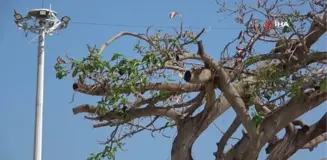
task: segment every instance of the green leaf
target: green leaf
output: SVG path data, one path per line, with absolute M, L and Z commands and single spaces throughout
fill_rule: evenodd
M 175 44 L 177 40 L 175 39 L 168 39 L 168 42 L 174 44 Z
M 149 60 L 150 55 L 148 54 L 144 56 L 143 55 L 142 62 L 148 62 Z
M 123 66 L 127 64 L 128 62 L 129 61 L 125 58 L 123 59 L 119 62 L 119 66 Z
M 282 32 L 283 33 L 287 33 L 291 31 L 291 28 L 287 26 L 284 26 Z
M 119 69 L 118 72 L 120 75 L 124 75 L 125 74 L 125 70 L 123 69 Z
M 136 90 L 134 86 L 132 85 L 131 84 L 130 89 L 134 94 L 136 91 Z
M 291 93 L 293 97 L 299 95 L 301 92 L 301 83 L 297 82 L 298 83 L 294 83 L 292 84 Z
M 75 68 L 72 74 L 72 77 L 74 77 L 78 74 L 79 70 L 79 68 Z
M 100 63 L 99 62 L 98 68 L 99 66 L 100 72 L 102 72 L 104 71 L 104 64 Z
M 61 65 L 57 63 L 54 68 L 55 68 L 56 71 L 59 71 L 63 69 Z
M 59 71 L 61 72 L 57 72 L 56 77 L 59 79 L 61 79 L 67 75 L 67 73 L 65 72 Z
M 140 77 L 142 78 L 140 80 L 142 85 L 146 85 L 147 81 L 148 80 L 144 77 Z
M 159 93 L 159 97 L 163 97 L 167 95 L 169 92 L 167 91 L 161 91 L 160 89 Z
M 269 93 L 265 93 L 264 96 L 268 101 L 271 99 L 271 94 Z
M 77 64 L 73 63 L 71 65 L 71 69 L 73 69 L 76 65 Z
M 253 64 L 259 60 L 259 57 L 255 56 L 251 57 L 249 57 L 245 62 L 245 66 L 248 66 Z
M 255 115 L 254 116 L 252 119 L 255 123 L 257 128 L 263 121 L 263 117 L 257 114 Z
M 109 62 L 105 61 L 104 64 L 105 68 L 106 66 L 108 70 L 112 67 L 111 66 Z
M 320 89 L 323 91 L 327 91 L 327 78 L 325 78 L 322 82 L 320 86 Z
M 98 153 L 95 157 L 94 159 L 99 160 L 102 155 L 101 153 Z
M 111 61 L 113 61 L 119 59 L 121 57 L 123 57 L 123 54 L 118 53 L 114 53 L 113 57 L 112 55 Z

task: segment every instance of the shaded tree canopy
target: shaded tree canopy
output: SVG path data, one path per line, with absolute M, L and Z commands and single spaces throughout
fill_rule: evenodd
M 68 56 L 64 59 L 58 56 L 55 67 L 59 80 L 70 74 L 76 80 L 73 86 L 74 91 L 92 96 L 98 96 L 101 100 L 96 104 L 82 104 L 73 108 L 73 114 L 87 114 L 85 118 L 95 122 L 94 128 L 110 126 L 115 129 L 104 144 L 105 148 L 102 152 L 90 156 L 90 160 L 105 158 L 113 159 L 116 151 L 121 148 L 125 139 L 143 131 L 159 132 L 169 127 L 176 128 L 177 134 L 172 144 L 171 155 L 171 160 L 192 160 L 192 146 L 199 136 L 218 118 L 228 109 L 232 108 L 236 113 L 234 120 L 217 144 L 217 149 L 213 155 L 216 160 L 231 160 L 240 159 L 250 160 L 257 159 L 260 151 L 265 148 L 269 160 L 285 160 L 301 149 L 313 149 L 320 143 L 326 140 L 326 113 L 315 124 L 307 124 L 297 118 L 322 104 L 327 99 L 326 58 L 327 49 L 313 50 L 312 46 L 324 35 L 327 29 L 327 9 L 326 1 L 321 0 L 271 1 L 259 0 L 256 5 L 243 4 L 241 0 L 236 6 L 228 6 L 224 3 L 217 0 L 217 4 L 220 8 L 219 12 L 231 15 L 235 15 L 235 19 L 244 29 L 240 31 L 237 37 L 223 48 L 219 60 L 213 59 L 206 51 L 205 42 L 200 39 L 206 29 L 196 32 L 184 29 L 182 16 L 176 12 L 170 13 L 170 18 L 180 18 L 181 23 L 175 34 L 168 34 L 150 27 L 143 33 L 121 32 L 109 40 L 99 48 L 95 47 L 88 47 L 88 54 L 84 59 L 78 60 Z M 120 53 L 114 53 L 110 60 L 106 59 L 102 56 L 104 49 L 122 37 L 132 37 L 139 39 L 133 50 L 138 54 L 138 58 L 129 58 Z M 244 129 L 241 139 L 229 150 L 224 149 L 228 140 L 241 125 Z M 271 17 L 277 17 L 290 24 L 280 27 L 266 27 L 273 25 L 265 21 Z M 266 53 L 256 52 L 256 47 L 263 43 L 273 43 L 275 47 L 267 49 Z M 284 129 L 286 134 L 281 137 L 276 134 Z M 194 45 L 198 50 L 192 49 Z

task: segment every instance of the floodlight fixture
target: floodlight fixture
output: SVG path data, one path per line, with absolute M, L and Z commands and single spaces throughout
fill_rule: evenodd
M 22 21 L 23 20 L 23 16 L 20 14 L 16 12 L 14 15 L 14 16 L 17 22 L 18 21 Z
M 34 9 L 29 11 L 28 14 L 30 16 L 38 19 L 55 17 L 58 14 L 55 11 L 43 8 L 39 9 Z
M 67 27 L 70 20 L 70 17 L 66 16 L 65 16 L 61 18 L 61 23 L 62 21 L 63 25 L 62 27 L 65 28 Z
M 40 10 L 39 13 L 42 17 L 43 16 L 47 15 L 47 12 L 44 10 Z
M 61 18 L 61 21 L 65 23 L 66 24 L 68 24 L 69 20 L 70 22 L 70 17 L 66 16 L 65 16 Z

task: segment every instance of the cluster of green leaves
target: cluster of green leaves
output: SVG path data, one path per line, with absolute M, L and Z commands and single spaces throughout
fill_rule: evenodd
M 323 91 L 327 92 L 327 78 L 323 79 L 320 85 L 321 92 L 322 91 Z
M 262 123 L 264 119 L 263 115 L 261 115 L 255 111 L 253 111 L 250 115 L 252 118 L 252 120 L 255 124 L 256 128 Z
M 95 154 L 96 153 L 91 153 L 87 160 L 100 160 L 106 158 L 109 160 L 116 160 L 115 155 L 118 150 L 122 150 L 122 146 L 125 145 L 121 142 L 116 142 L 114 143 L 112 144 L 114 145 L 106 145 L 103 151 Z
M 77 76 L 79 76 L 79 80 L 84 80 L 86 77 L 92 73 L 96 72 L 103 73 L 107 66 L 107 69 L 111 68 L 109 62 L 102 60 L 100 55 L 98 53 L 97 55 L 98 49 L 94 49 L 89 52 L 88 56 L 84 58 L 80 61 L 70 58 L 71 65 L 69 69 L 66 63 L 56 63 L 55 66 L 55 70 L 57 71 L 56 76 L 59 79 L 66 77 L 70 72 L 73 78 Z
M 301 16 L 298 12 L 293 12 L 295 13 L 287 14 L 282 14 L 278 17 L 282 19 L 279 19 L 280 22 L 285 22 L 290 26 L 287 26 L 287 25 L 283 27 L 281 31 L 283 32 L 281 33 L 290 33 L 293 29 L 291 28 L 295 28 L 294 22 L 295 23 L 300 20 L 301 20 L 302 17 Z
M 172 53 L 180 44 L 180 40 L 184 38 L 184 41 L 191 41 L 196 44 L 196 40 L 193 34 L 186 32 L 184 36 L 180 36 L 176 37 L 167 35 L 169 36 L 160 37 L 159 31 L 154 37 L 150 37 L 151 43 L 149 47 L 145 47 L 139 43 L 134 46 L 134 51 L 135 51 L 142 56 L 138 59 L 125 57 L 122 53 L 114 53 L 110 59 L 104 59 L 99 53 L 99 48 L 88 46 L 89 53 L 88 56 L 79 61 L 68 57 L 69 63 L 58 62 L 55 66 L 56 74 L 57 79 L 62 79 L 70 75 L 78 81 L 83 83 L 87 80 L 93 80 L 94 83 L 107 87 L 107 96 L 103 96 L 101 101 L 98 102 L 96 114 L 99 116 L 104 115 L 106 112 L 111 111 L 116 113 L 125 119 L 128 116 L 123 108 L 127 105 L 127 101 L 130 95 L 134 95 L 139 92 L 141 93 L 145 92 L 144 88 L 156 75 L 160 79 L 164 79 L 164 81 L 173 81 L 170 76 L 166 75 L 165 72 L 159 73 L 158 69 L 162 67 L 167 60 L 173 59 Z M 118 149 L 121 148 L 121 142 L 115 141 L 110 141 L 110 145 L 107 145 L 103 151 L 99 153 L 92 153 L 88 159 L 89 160 L 99 160 L 105 158 L 112 160 L 115 159 L 115 154 Z M 163 98 L 168 96 L 169 92 L 165 91 L 150 91 L 150 95 L 153 97 Z M 172 125 L 173 121 L 169 121 L 166 125 Z M 167 39 L 169 43 L 165 43 Z
M 285 19 L 286 21 L 290 26 L 288 27 L 289 26 L 284 26 L 282 30 L 282 33 L 288 33 L 292 31 L 292 28 L 290 27 L 295 27 L 294 23 L 300 20 L 301 17 L 299 13 L 297 12 L 293 12 L 295 13 L 287 14 Z
M 162 59 L 156 53 L 152 52 L 148 52 L 140 59 L 130 59 L 126 58 L 123 54 L 119 53 L 114 53 L 109 61 L 102 58 L 102 56 L 98 54 L 99 50 L 94 48 L 89 52 L 88 56 L 79 61 L 74 59 L 70 59 L 70 68 L 67 64 L 57 63 L 55 66 L 55 70 L 57 71 L 56 76 L 59 80 L 65 77 L 69 74 L 71 74 L 73 78 L 77 77 L 79 81 L 83 81 L 87 78 L 90 78 L 94 80 L 99 78 L 94 75 L 100 75 L 106 77 L 101 83 L 106 83 L 106 86 L 108 86 L 108 92 L 110 92 L 110 96 L 104 97 L 102 101 L 99 102 L 98 107 L 103 108 L 110 106 L 113 108 L 117 109 L 119 106 L 126 105 L 127 101 L 126 97 L 130 94 L 138 92 L 144 86 L 148 83 L 148 76 L 145 70 L 148 70 L 153 67 L 160 67 L 162 63 Z M 128 94 L 121 94 L 122 90 L 123 92 Z M 143 68 L 143 72 L 141 71 Z
M 285 81 L 284 81 L 280 78 L 280 74 L 282 71 L 275 65 L 270 65 L 266 67 L 264 67 L 259 69 L 258 75 L 256 78 L 258 82 L 255 88 L 257 89 L 255 90 L 267 100 L 270 100 L 276 90 L 276 88 L 283 88 L 286 86 Z
M 301 20 L 301 16 L 299 12 L 294 12 L 290 14 L 287 14 L 286 19 L 287 22 L 291 25 L 295 22 Z
M 69 75 L 81 82 L 83 82 L 87 79 L 91 79 L 96 83 L 101 83 L 108 87 L 108 96 L 104 96 L 101 101 L 98 102 L 96 114 L 100 116 L 105 114 L 109 110 L 113 111 L 124 118 L 127 118 L 126 111 L 122 109 L 127 103 L 127 99 L 129 95 L 141 91 L 144 86 L 148 84 L 149 76 L 148 70 L 162 66 L 163 61 L 160 55 L 154 52 L 148 51 L 139 59 L 131 58 L 126 58 L 122 53 L 114 53 L 110 59 L 104 59 L 98 52 L 100 51 L 95 47 L 92 48 L 88 46 L 89 52 L 88 56 L 79 61 L 69 57 L 69 63 L 58 62 L 55 64 L 56 76 L 59 79 L 63 79 Z M 107 145 L 102 152 L 95 154 L 93 152 L 87 160 L 99 160 L 105 158 L 111 160 L 115 160 L 115 154 L 120 147 L 121 149 L 122 142 L 116 141 L 112 141 L 110 147 Z M 158 96 L 164 96 L 169 93 L 164 92 L 158 92 Z M 141 50 L 142 46 L 137 46 L 136 50 Z
M 297 81 L 291 84 L 291 91 L 290 89 L 291 93 L 290 96 L 292 97 L 299 96 L 301 94 L 301 90 L 303 83 L 304 82 L 300 80 L 298 81 Z
M 259 93 L 258 92 L 258 86 L 253 85 L 249 87 L 247 91 L 247 98 L 245 106 L 247 107 L 249 115 L 250 115 L 252 121 L 255 125 L 257 127 L 261 124 L 263 120 L 263 116 L 259 114 L 256 110 L 254 106 L 254 103 L 256 99 L 257 98 Z
M 251 85 L 247 91 L 247 98 L 246 102 L 248 103 L 245 104 L 247 107 L 248 108 L 253 105 L 256 99 L 257 96 L 258 98 L 258 91 L 257 86 L 253 85 L 252 86 Z
M 248 66 L 255 64 L 253 63 L 259 62 L 262 58 L 259 56 L 252 56 L 248 58 L 244 63 L 245 67 L 244 65 L 244 68 L 250 67 Z

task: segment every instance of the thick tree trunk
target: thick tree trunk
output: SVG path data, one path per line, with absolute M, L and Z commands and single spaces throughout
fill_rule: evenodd
M 249 145 L 250 147 L 250 139 L 248 135 L 247 134 L 243 134 L 243 136 L 241 140 L 237 143 L 236 143 L 234 147 L 227 152 L 224 158 L 224 160 L 241 160 L 245 155 L 248 148 Z
M 193 160 L 192 155 L 192 147 L 193 143 L 189 136 L 182 136 L 186 134 L 181 134 L 179 133 L 175 139 L 173 143 L 171 154 L 171 160 Z
M 221 96 L 213 105 L 210 110 L 207 110 L 206 114 L 199 114 L 194 117 L 188 118 L 190 119 L 185 119 L 178 122 L 177 129 L 178 133 L 173 143 L 171 154 L 171 160 L 192 160 L 192 146 L 196 140 L 202 133 L 213 121 L 227 110 L 230 106 L 230 105 L 227 100 L 224 96 Z M 245 84 L 238 84 L 236 86 L 241 96 L 244 97 L 245 93 Z
M 295 136 L 291 136 L 286 139 L 283 139 L 274 149 L 272 153 L 268 156 L 267 160 L 285 160 L 292 156 L 297 150 L 296 143 L 295 139 L 297 138 Z
M 196 130 L 195 125 L 193 125 L 192 121 L 188 121 L 188 123 L 184 124 L 180 124 L 177 129 L 178 133 L 174 140 L 172 147 L 171 154 L 171 160 L 193 160 L 192 155 L 192 147 L 195 141 L 198 136 L 194 135 L 196 134 Z
M 309 129 L 310 130 L 297 129 L 293 129 L 295 130 L 291 133 L 287 134 L 283 139 L 279 141 L 267 159 L 270 160 L 282 160 L 287 159 L 290 157 L 305 145 L 317 137 L 325 133 L 326 133 L 326 128 L 327 113 L 325 113 L 323 117 L 316 123 L 312 125 Z

